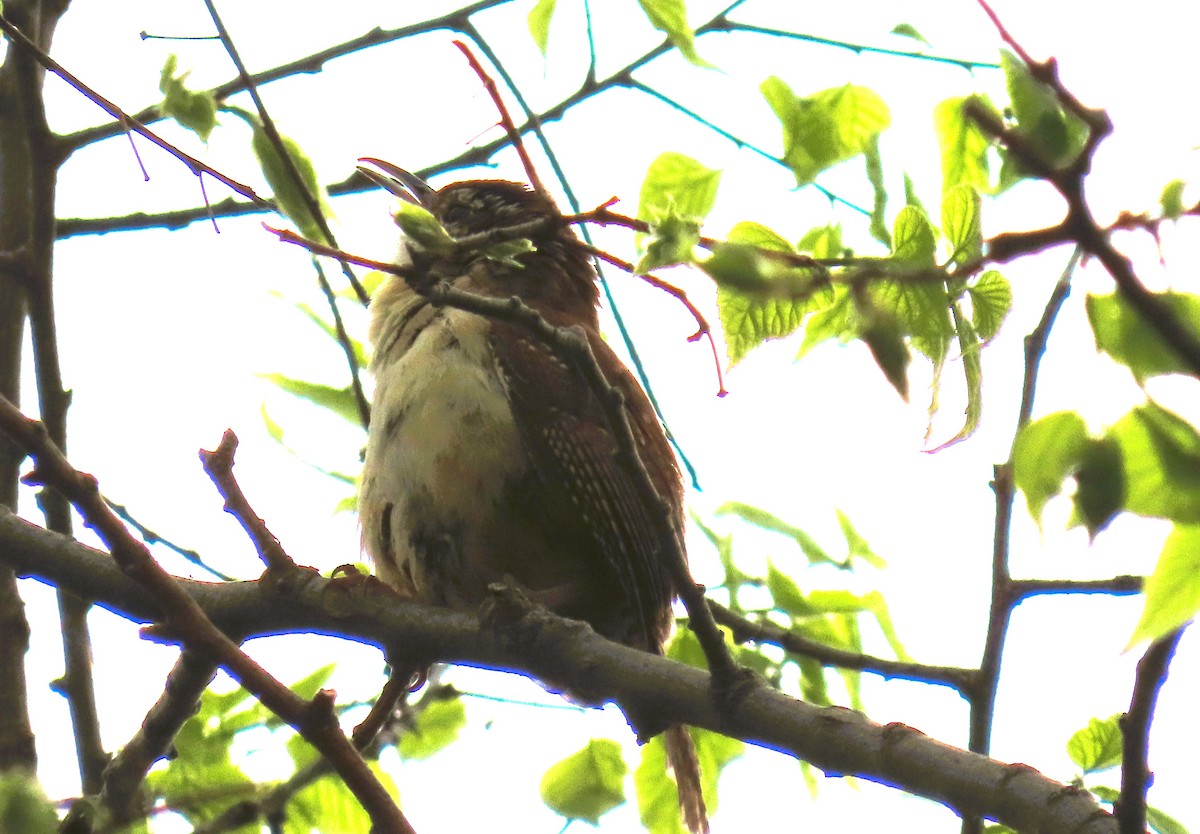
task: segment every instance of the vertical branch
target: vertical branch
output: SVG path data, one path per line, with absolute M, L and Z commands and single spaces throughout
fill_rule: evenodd
M 23 316 L 30 318 L 39 406 L 54 444 L 65 447 L 68 394 L 63 390 L 54 319 L 52 259 L 55 236 L 54 198 L 57 170 L 62 158 L 47 124 L 41 95 L 45 72 L 30 53 L 23 49 L 9 51 L 1 83 L 5 119 L 3 187 L 5 198 L 0 210 L 5 231 L 1 244 L 6 251 L 19 250 L 23 255 L 2 291 L 16 302 L 0 327 L 4 332 L 0 362 L 5 366 L 3 394 L 18 380 Z M 60 589 L 58 595 L 66 671 L 59 685 L 70 707 L 83 790 L 88 793 L 99 791 L 100 775 L 107 758 L 101 742 L 91 671 L 91 647 L 87 621 L 88 603 Z M 10 759 L 11 743 L 22 744 L 12 733 L 23 733 L 31 747 L 32 735 L 22 701 L 27 696 L 23 672 L 13 668 L 14 652 L 22 656 L 28 645 L 28 626 L 21 615 L 14 581 L 2 576 L 0 611 L 6 656 L 0 662 L 0 690 L 10 693 L 7 702 L 0 705 L 9 721 L 0 743 L 0 765 L 17 763 L 22 754 Z M 11 4 L 9 12 L 42 52 L 48 49 L 57 20 L 66 6 Z M 70 507 L 60 494 L 48 489 L 38 497 L 49 529 L 71 536 L 72 527 Z M 20 459 L 14 455 L 3 461 L 4 501 L 15 507 L 16 466 Z M 24 764 L 33 764 L 31 748 Z
M 1011 452 L 1008 461 L 996 467 L 992 486 L 996 504 L 992 565 L 992 594 L 987 631 L 979 673 L 966 693 L 970 708 L 969 731 L 969 750 L 984 755 L 988 754 L 1004 644 L 1013 609 L 1020 598 L 1009 571 L 1009 546 L 1015 494 Z M 1078 248 L 1073 254 L 1057 283 L 1036 327 L 1025 339 L 1025 370 L 1020 409 L 1013 439 L 1030 420 L 1040 364 L 1054 322 L 1069 294 L 1071 278 L 1080 256 Z M 963 817 L 962 834 L 978 834 L 983 828 L 979 817 Z
M 1137 667 L 1130 708 L 1120 721 L 1122 736 L 1121 793 L 1113 812 L 1118 820 L 1120 834 L 1142 834 L 1146 830 L 1147 792 L 1152 780 L 1148 759 L 1148 739 L 1158 694 L 1167 676 L 1169 666 L 1185 626 L 1151 643 Z

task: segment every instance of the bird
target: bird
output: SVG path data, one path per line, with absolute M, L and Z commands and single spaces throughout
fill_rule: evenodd
M 672 607 L 676 592 L 661 543 L 683 524 L 683 480 L 662 426 L 646 395 L 600 334 L 597 273 L 585 248 L 548 196 L 515 181 L 463 180 L 435 189 L 400 167 L 368 157 L 359 170 L 393 194 L 429 212 L 452 240 L 528 224 L 527 244 L 498 258 L 484 248 L 434 246 L 410 238 L 400 249 L 411 279 L 389 275 L 371 298 L 369 332 L 375 386 L 359 498 L 362 544 L 380 579 L 402 594 L 428 604 L 471 610 L 481 605 L 495 582 L 515 587 L 558 615 L 585 621 L 604 638 L 662 655 L 674 622 Z M 619 392 L 640 460 L 670 516 L 643 497 L 600 399 L 579 369 L 531 332 L 520 325 L 433 303 L 412 285 L 429 287 L 440 281 L 473 294 L 498 299 L 518 298 L 553 327 L 571 327 L 585 336 L 606 382 Z M 685 725 L 671 725 L 664 734 L 668 763 L 674 772 L 683 820 L 693 834 L 709 831 L 694 743 Z

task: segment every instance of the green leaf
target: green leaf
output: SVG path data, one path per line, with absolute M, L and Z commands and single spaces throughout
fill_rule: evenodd
M 1134 409 L 1110 428 L 1109 433 L 1121 447 L 1125 467 L 1124 474 L 1127 490 L 1125 508 L 1140 515 L 1165 518 L 1185 524 L 1200 524 L 1200 433 L 1185 420 L 1156 404 L 1151 403 Z
M 871 302 L 894 319 L 902 334 L 911 337 L 913 346 L 939 366 L 946 357 L 955 329 L 951 319 L 950 306 L 944 282 L 935 280 L 907 281 L 877 281 L 871 291 Z
M 1061 491 L 1063 481 L 1079 466 L 1089 442 L 1086 426 L 1082 418 L 1074 412 L 1058 412 L 1026 425 L 1018 435 L 1014 443 L 1012 455 L 1013 473 L 1016 486 L 1024 493 L 1031 516 L 1040 523 L 1042 512 L 1046 503 Z
M 837 518 L 848 547 L 848 562 L 852 562 L 853 558 L 860 558 L 877 568 L 886 568 L 886 561 L 873 552 L 869 544 L 857 531 L 853 526 L 848 516 L 841 509 L 835 509 Z
M 637 0 L 654 28 L 665 33 L 671 42 L 692 65 L 709 68 L 713 66 L 699 56 L 694 44 L 694 32 L 687 20 L 686 6 L 683 0 Z
M 553 811 L 568 819 L 581 819 L 597 826 L 602 815 L 625 802 L 624 779 L 627 769 L 618 743 L 608 739 L 593 739 L 581 750 L 557 763 L 547 770 L 542 779 L 540 789 L 543 802 Z
M 971 323 L 962 313 L 958 304 L 954 303 L 950 308 L 955 328 L 955 334 L 960 348 L 967 395 L 967 404 L 964 411 L 965 417 L 963 427 L 952 437 L 931 451 L 940 451 L 971 436 L 978 426 L 982 412 L 982 373 L 980 340 Z M 930 410 L 931 420 L 936 408 L 936 388 Z
M 1145 598 L 1142 614 L 1127 647 L 1131 647 L 1145 640 L 1155 640 L 1175 630 L 1194 617 L 1200 609 L 1200 525 L 1178 525 L 1169 535 L 1153 572 L 1147 579 L 1144 590 Z
M 869 348 L 877 364 L 889 381 L 904 400 L 908 400 L 907 369 L 911 361 L 911 356 L 902 331 L 895 315 L 879 309 L 862 298 L 854 296 L 856 307 L 864 323 L 859 332 L 859 337 Z
M 987 270 L 967 286 L 967 293 L 971 303 L 972 321 L 976 332 L 983 343 L 991 341 L 997 334 L 1012 307 L 1012 290 L 1008 281 L 997 270 Z
M 557 0 L 539 0 L 528 15 L 527 21 L 529 32 L 544 57 L 547 51 L 550 25 L 556 6 Z
M 900 210 L 894 222 L 893 241 L 893 256 L 895 260 L 920 266 L 933 266 L 936 252 L 936 233 L 926 214 L 920 209 L 907 205 Z
M 664 152 L 651 163 L 643 180 L 639 198 L 638 218 L 653 225 L 671 217 L 689 218 L 699 224 L 713 208 L 722 171 L 708 168 L 689 156 L 674 152 Z
M 1076 520 L 1084 525 L 1093 539 L 1099 531 L 1106 527 L 1124 506 L 1126 497 L 1126 486 L 1121 445 L 1110 436 L 1097 439 L 1091 439 L 1085 446 L 1075 476 L 1077 487 L 1074 499 Z
M 186 72 L 176 75 L 177 57 L 172 53 L 167 59 L 161 71 L 159 89 L 166 96 L 160 107 L 166 116 L 173 119 L 179 124 L 195 133 L 206 142 L 217 123 L 215 98 L 210 91 L 194 91 L 187 89 L 184 83 L 190 73 Z
M 357 401 L 350 387 L 340 389 L 318 383 L 295 379 L 278 373 L 258 375 L 263 379 L 288 393 L 311 402 L 332 412 L 353 425 L 358 425 L 360 419 Z
M 371 829 L 371 822 L 367 813 L 342 780 L 334 776 L 324 776 L 307 785 L 295 794 L 287 804 L 283 826 L 284 834 L 311 834 L 314 830 L 323 834 L 360 834 Z M 391 777 L 374 761 L 369 761 L 368 767 L 386 790 L 394 799 L 398 794 L 397 788 Z
M 650 834 L 684 834 L 675 782 L 668 774 L 664 740 L 660 733 L 643 746 L 641 760 L 633 776 L 641 821 Z M 718 807 L 717 781 L 724 767 L 744 752 L 745 743 L 705 730 L 689 727 L 695 748 L 701 776 L 702 794 L 710 814 L 715 813 Z
M 1088 318 L 1091 324 L 1098 348 L 1129 368 L 1139 382 L 1156 375 L 1175 373 L 1190 373 L 1190 368 L 1174 350 L 1161 337 L 1157 329 L 1149 325 L 1141 315 L 1115 293 L 1107 296 L 1089 295 L 1086 302 Z M 1167 292 L 1156 294 L 1157 298 L 1174 312 L 1175 316 L 1195 334 L 1200 335 L 1200 295 Z
M 924 207 L 916 191 L 915 185 L 910 175 L 906 172 L 903 176 L 905 191 L 905 205 L 912 206 L 925 212 Z
M 817 609 L 810 605 L 794 579 L 780 571 L 774 564 L 769 562 L 766 586 L 772 596 L 773 608 L 793 617 L 807 617 L 819 613 Z
M 1075 732 L 1067 744 L 1067 751 L 1072 760 L 1085 774 L 1104 770 L 1121 764 L 1122 752 L 1122 738 L 1119 722 L 1121 715 L 1117 714 L 1103 720 L 1095 718 L 1089 720 L 1087 727 Z
M 872 187 L 874 198 L 869 229 L 871 236 L 891 249 L 892 241 L 885 219 L 887 196 L 881 157 L 878 144 L 878 133 L 870 138 L 864 153 L 867 175 Z
M 930 45 L 929 41 L 921 35 L 917 29 L 912 25 L 908 23 L 900 23 L 893 27 L 890 33 L 903 37 L 912 39 L 926 45 Z
M 890 124 L 890 112 L 881 98 L 869 88 L 851 85 L 824 90 L 805 98 L 799 98 L 783 80 L 773 76 L 763 82 L 760 89 L 783 127 L 784 162 L 792 169 L 799 187 L 812 182 L 818 174 L 836 164 L 866 152 L 872 139 Z
M 810 564 L 828 563 L 841 567 L 847 567 L 844 563 L 834 560 L 821 548 L 811 536 L 801 529 L 760 508 L 739 502 L 726 502 L 715 511 L 715 515 L 735 515 L 754 526 L 792 538 L 800 548 Z
M 635 267 L 638 273 L 643 274 L 660 267 L 693 262 L 695 258 L 695 248 L 700 238 L 700 225 L 696 219 L 688 217 L 669 216 L 652 226 L 651 232 L 646 241 L 646 252 Z
M 730 590 L 730 608 L 736 611 L 740 611 L 735 594 L 736 589 L 746 581 L 747 577 L 735 564 L 733 558 L 733 535 L 721 535 L 707 525 L 693 510 L 689 514 L 694 525 L 708 540 L 715 547 L 725 575 L 722 585 Z
M 1176 221 L 1184 212 L 1183 199 L 1183 191 L 1186 185 L 1183 180 L 1177 179 L 1170 182 L 1163 188 L 1160 199 L 1163 216 Z
M 953 249 L 951 261 L 961 265 L 978 258 L 982 253 L 982 229 L 981 220 L 982 202 L 980 194 L 972 185 L 960 184 L 945 192 L 942 204 L 942 229 Z
M 393 217 L 396 224 L 404 234 L 406 241 L 425 251 L 435 254 L 450 251 L 454 245 L 454 239 L 435 217 L 426 208 L 401 200 Z
M 731 364 L 735 364 L 753 349 L 765 341 L 784 337 L 796 331 L 809 313 L 827 307 L 833 300 L 833 291 L 819 271 L 786 265 L 755 251 L 752 247 L 790 253 L 794 251 L 788 242 L 768 228 L 757 223 L 741 222 L 730 231 L 727 244 L 718 247 L 713 256 L 699 265 L 719 283 L 718 308 Z M 812 294 L 789 297 L 765 297 L 764 292 L 779 280 L 787 280 L 794 291 L 798 283 L 809 282 Z
M 934 126 L 940 150 L 943 182 L 943 194 L 960 185 L 970 186 L 981 192 L 991 192 L 989 153 L 992 143 L 990 138 L 966 112 L 966 105 L 971 102 L 994 112 L 990 102 L 980 96 L 949 98 L 934 108 Z
M 815 346 L 826 340 L 835 339 L 844 344 L 854 339 L 859 333 L 862 323 L 851 293 L 843 286 L 834 286 L 831 303 L 813 312 L 804 323 L 804 335 L 797 358 L 801 358 Z
M 1075 115 L 1062 109 L 1055 94 L 1051 89 L 1034 78 L 1029 69 L 1019 58 L 1006 51 L 1001 52 L 1001 63 L 1006 79 L 1013 114 L 1017 122 L 1017 132 L 1031 144 L 1034 151 L 1052 167 L 1062 167 L 1072 162 L 1082 150 L 1088 137 L 1088 126 Z
M 842 239 L 842 230 L 839 224 L 815 227 L 804 234 L 796 247 L 797 251 L 809 253 L 814 259 L 829 259 L 842 257 L 846 252 Z
M 460 698 L 455 697 L 433 702 L 421 712 L 412 728 L 401 736 L 397 745 L 398 752 L 403 760 L 419 760 L 428 758 L 453 743 L 466 723 L 465 708 Z
M 1188 829 L 1174 818 L 1156 808 L 1147 806 L 1146 811 L 1146 818 L 1148 826 L 1157 834 L 1189 834 Z
M 255 121 L 252 139 L 252 148 L 273 194 L 280 212 L 294 224 L 307 239 L 327 244 L 316 220 L 310 212 L 304 193 L 311 195 L 323 217 L 328 218 L 330 214 L 323 188 L 318 180 L 314 165 L 295 140 L 285 136 L 281 137 L 283 149 L 291 160 L 300 178 L 300 184 L 290 175 L 283 156 L 259 122 Z
M 24 834 L 55 834 L 58 829 L 58 818 L 53 804 L 47 799 L 35 778 L 21 771 L 11 771 L 0 775 L 0 832 L 10 832 Z

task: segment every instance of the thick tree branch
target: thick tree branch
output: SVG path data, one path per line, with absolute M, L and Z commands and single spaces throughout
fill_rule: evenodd
M 338 635 L 379 646 L 402 645 L 412 657 L 519 672 L 589 703 L 617 702 L 628 715 L 684 722 L 794 755 L 832 774 L 855 775 L 936 800 L 964 815 L 981 815 L 1020 830 L 1036 830 L 1044 834 L 1116 834 L 1116 822 L 1085 793 L 1055 782 L 1022 765 L 1007 765 L 941 743 L 901 724 L 877 725 L 851 710 L 813 707 L 767 687 L 754 687 L 730 712 L 713 703 L 708 673 L 602 639 L 586 626 L 502 597 L 478 618 L 470 614 L 398 600 L 394 595 L 350 588 L 310 572 L 296 571 L 293 580 L 282 582 L 207 583 L 178 579 L 179 587 L 224 630 L 246 636 L 307 632 Z M 161 612 L 162 602 L 151 592 L 121 573 L 105 554 L 36 527 L 0 509 L 0 558 L 21 574 L 89 593 L 97 603 L 139 622 L 153 621 Z

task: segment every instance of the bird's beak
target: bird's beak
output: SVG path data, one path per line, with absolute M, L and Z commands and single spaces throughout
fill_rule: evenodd
M 391 163 L 375 158 L 364 157 L 357 160 L 361 163 L 366 163 L 381 170 L 377 171 L 362 164 L 357 166 L 357 170 L 374 183 L 402 200 L 425 208 L 436 191 L 419 177 Z

